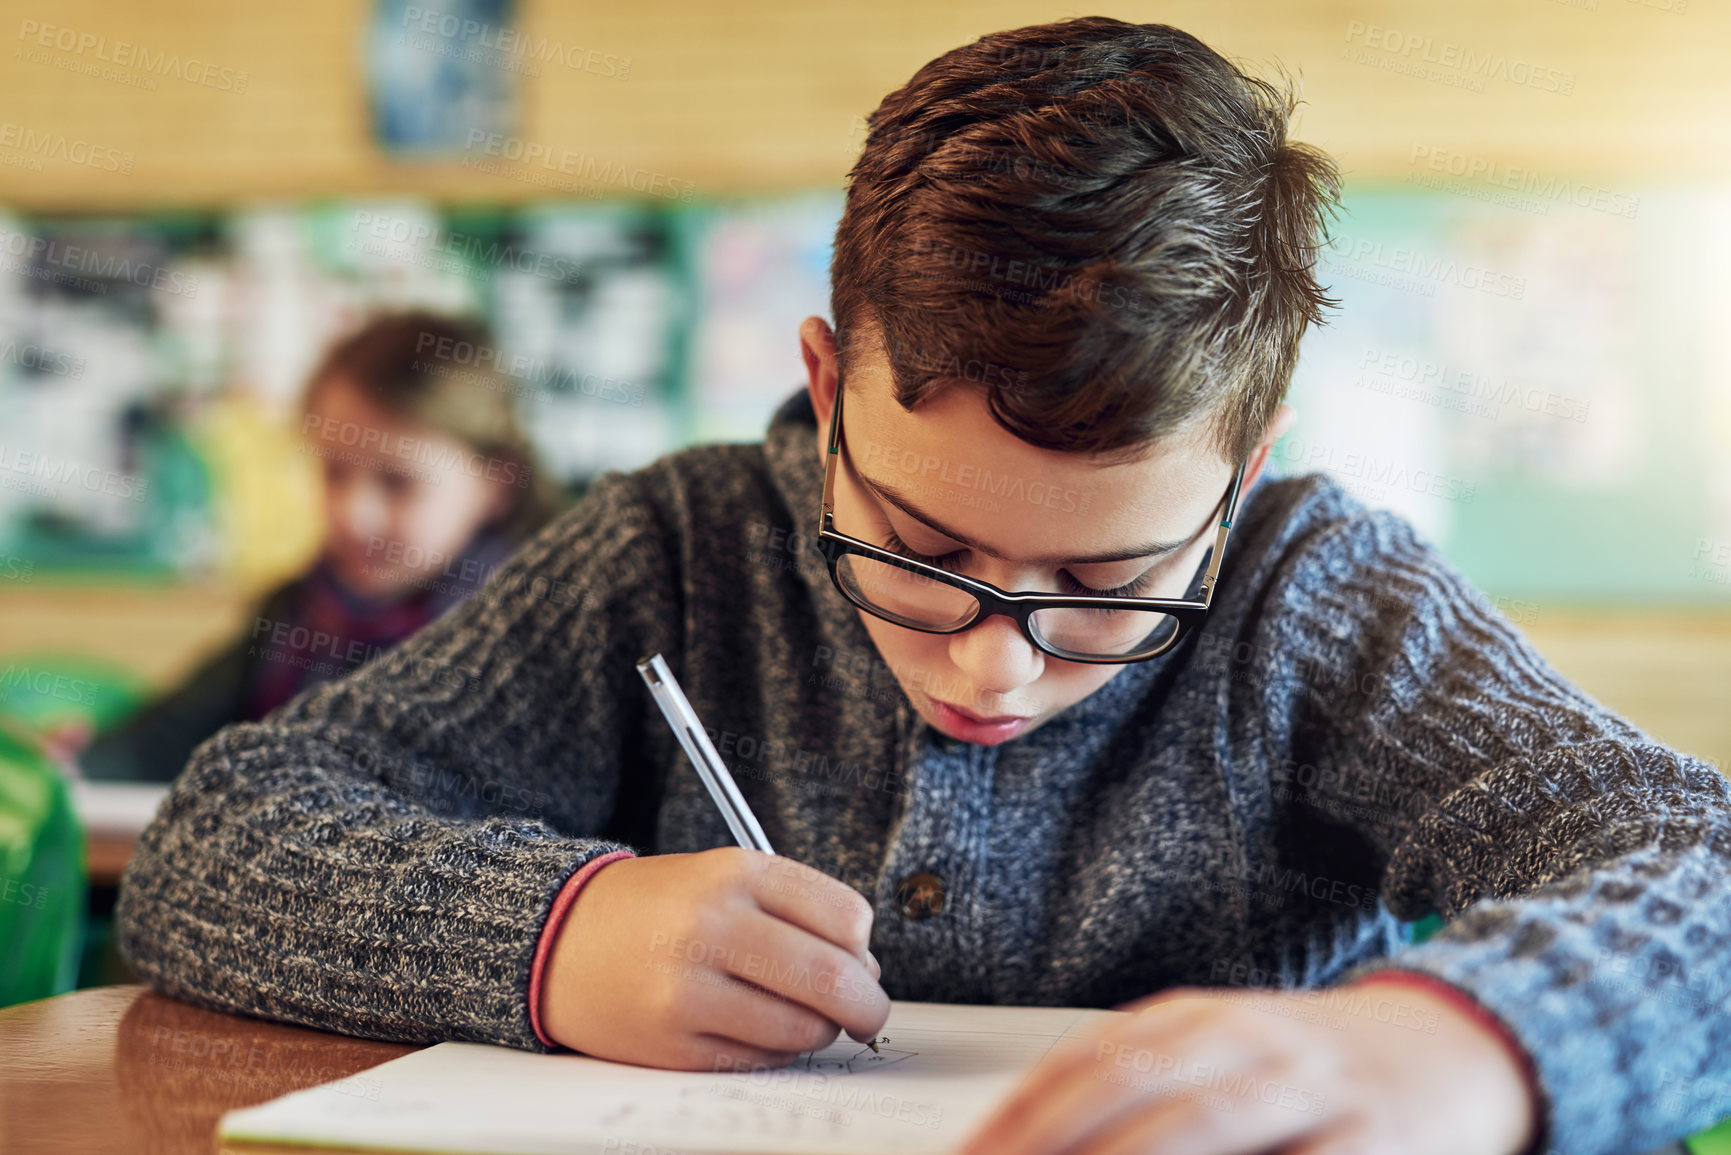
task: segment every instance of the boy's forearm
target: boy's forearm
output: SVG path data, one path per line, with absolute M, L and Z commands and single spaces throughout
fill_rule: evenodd
M 1472 994 L 1518 1037 L 1530 1055 L 1552 1106 L 1546 1141 L 1554 1148 L 1584 1155 L 1655 1147 L 1731 1114 L 1731 1081 L 1708 1079 L 1709 1095 L 1682 1096 L 1678 1086 L 1698 1088 L 1720 1065 L 1719 1014 L 1731 989 L 1731 864 L 1705 840 L 1681 849 L 1661 846 L 1661 830 L 1668 825 L 1677 841 L 1706 834 L 1709 841 L 1731 836 L 1731 816 L 1692 822 L 1656 820 L 1644 848 L 1579 868 L 1518 898 L 1482 900 L 1470 906 L 1427 943 L 1348 973 L 1347 982 L 1389 968 L 1424 971 Z M 1636 837 L 1627 826 L 1609 841 Z
M 149 828 L 125 874 L 117 916 L 121 949 L 133 971 L 161 991 L 199 1003 L 348 1034 L 405 1042 L 472 1041 L 544 1050 L 532 1027 L 526 994 L 537 939 L 558 890 L 580 862 L 623 847 L 599 840 L 555 837 L 535 821 L 500 817 L 453 823 L 405 802 L 377 783 L 318 770 L 279 768 L 254 778 L 232 769 L 233 761 L 258 756 L 261 735 L 248 726 L 231 729 L 200 755 L 167 802 L 176 820 Z M 375 809 L 380 818 L 365 828 L 346 825 L 324 804 L 335 788 L 351 807 Z
M 1469 1063 L 1476 1072 L 1496 1072 L 1496 1090 L 1501 1101 L 1516 1113 L 1524 1112 L 1524 1121 L 1513 1129 L 1525 1136 L 1520 1155 L 1537 1155 L 1541 1147 L 1540 1137 L 1550 1129 L 1547 1121 L 1548 1099 L 1533 1058 L 1524 1043 L 1503 1023 L 1479 1004 L 1466 992 L 1423 971 L 1392 967 L 1376 970 L 1351 984 L 1355 989 L 1389 987 L 1399 990 L 1402 999 L 1433 1007 L 1426 1034 L 1435 1032 L 1444 1017 L 1455 1019 L 1456 1028 L 1484 1045 L 1483 1054 Z M 1506 1092 L 1518 1087 L 1518 1095 L 1504 1097 Z
M 554 1033 L 566 1034 L 559 1026 L 565 1008 L 555 1006 L 554 985 L 550 980 L 555 971 L 554 960 L 573 906 L 585 886 L 602 868 L 614 861 L 633 856 L 631 851 L 619 850 L 590 857 L 562 887 L 546 918 L 539 936 L 528 987 L 527 998 L 532 1028 L 540 1042 L 550 1049 L 563 1045 Z
M 641 639 L 625 635 L 605 609 L 615 582 L 650 591 L 668 580 L 610 505 L 564 526 L 578 539 L 591 531 L 608 545 L 586 551 L 551 533 L 502 568 L 484 591 L 350 676 L 305 693 L 263 722 L 230 727 L 202 747 L 143 837 L 123 884 L 117 919 L 122 948 L 137 973 L 162 990 L 200 1002 L 338 1031 L 403 1041 L 472 1040 L 544 1050 L 530 1019 L 528 992 L 537 942 L 559 889 L 587 859 L 625 846 L 602 837 L 621 795 L 621 748 L 631 735 L 634 702 L 619 698 Z M 593 604 L 554 591 L 597 590 Z M 593 650 L 576 662 L 575 639 Z
M 1714 985 L 1722 999 L 1731 986 L 1731 791 L 1713 767 L 1659 744 L 1567 683 L 1477 591 L 1397 518 L 1360 513 L 1336 528 L 1328 574 L 1286 586 L 1287 607 L 1266 619 L 1254 649 L 1289 656 L 1303 705 L 1287 761 L 1274 772 L 1277 803 L 1353 829 L 1383 867 L 1376 889 L 1389 912 L 1409 921 L 1434 911 L 1453 921 L 1430 942 L 1344 976 L 1348 980 L 1384 966 L 1421 969 L 1469 992 L 1519 1035 L 1555 1104 L 1548 1142 L 1572 1154 L 1647 1149 L 1731 1113 L 1731 1097 L 1684 1112 L 1658 1094 L 1662 1072 L 1697 1074 L 1715 1018 L 1680 996 L 1681 975 Z

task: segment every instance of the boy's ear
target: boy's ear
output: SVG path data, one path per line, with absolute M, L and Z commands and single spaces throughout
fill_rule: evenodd
M 1247 461 L 1245 477 L 1241 489 L 1241 493 L 1248 493 L 1266 466 L 1274 445 L 1291 427 L 1297 420 L 1297 413 L 1290 405 L 1282 402 L 1252 451 Z
M 827 445 L 828 426 L 837 386 L 837 361 L 834 334 L 828 323 L 822 317 L 810 316 L 801 323 L 799 331 L 802 358 L 808 373 L 808 387 L 817 420 L 819 450 L 821 454 Z

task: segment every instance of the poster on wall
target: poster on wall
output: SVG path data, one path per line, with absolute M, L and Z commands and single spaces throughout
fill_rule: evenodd
M 3 219 L 0 231 L 33 254 L 0 270 L 0 555 L 29 558 L 42 567 L 156 570 L 197 567 L 212 551 L 207 480 L 183 433 L 181 418 L 218 385 L 223 367 L 208 305 L 221 296 L 217 269 L 220 238 L 213 220 L 190 214 L 182 217 Z
M 511 27 L 515 0 L 439 0 L 435 6 L 412 0 L 376 0 L 366 48 L 366 73 L 374 137 L 382 150 L 401 159 L 447 159 L 464 156 L 471 143 L 490 134 L 510 134 L 517 123 L 519 74 L 535 65 L 520 49 L 524 42 Z

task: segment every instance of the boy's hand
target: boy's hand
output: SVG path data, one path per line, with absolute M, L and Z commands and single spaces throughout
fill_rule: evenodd
M 872 1039 L 887 1019 L 891 1003 L 877 982 L 878 967 L 868 948 L 874 910 L 854 888 L 789 858 L 728 846 L 692 854 L 668 854 L 618 860 L 603 867 L 584 885 L 559 928 L 546 966 L 540 1011 L 543 1030 L 557 1042 L 592 1056 L 651 1066 L 696 1070 L 757 1064 L 783 1066 L 801 1052 L 829 1046 L 842 1028 L 859 1041 Z
M 963 1147 L 959 1155 L 1229 1155 L 1280 1151 L 1281 1155 L 1514 1155 L 1529 1143 L 1536 1118 L 1520 1068 L 1496 1036 L 1435 994 L 1412 986 L 1346 986 L 1339 1004 L 1311 1005 L 1290 992 L 1250 992 L 1178 987 L 1116 1008 L 1139 1013 L 1088 1035 L 1088 1046 L 1041 1062 Z

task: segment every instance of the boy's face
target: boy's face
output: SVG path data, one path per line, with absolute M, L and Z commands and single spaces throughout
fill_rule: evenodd
M 860 539 L 921 558 L 1008 590 L 1178 598 L 1184 596 L 1207 552 L 1234 471 L 1201 433 L 1168 438 L 1139 460 L 1116 464 L 1033 446 L 1005 430 L 990 415 L 982 388 L 959 380 L 909 414 L 894 400 L 889 365 L 880 353 L 850 363 L 842 436 L 847 451 L 835 484 L 835 529 Z M 957 634 L 941 635 L 908 629 L 860 610 L 862 622 L 915 708 L 936 729 L 974 744 L 993 745 L 1030 732 L 1124 671 L 1124 664 L 1074 663 L 1046 655 L 1030 643 L 1012 618 L 994 615 Z M 835 392 L 833 335 L 821 318 L 809 318 L 801 330 L 822 453 Z M 1284 406 L 1245 470 L 1247 491 L 1293 414 Z

